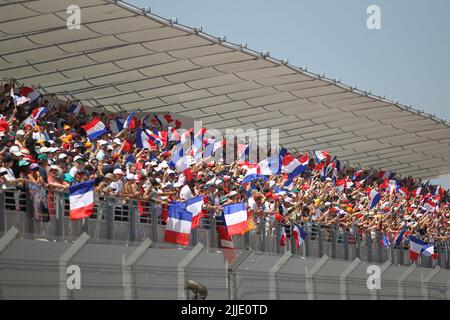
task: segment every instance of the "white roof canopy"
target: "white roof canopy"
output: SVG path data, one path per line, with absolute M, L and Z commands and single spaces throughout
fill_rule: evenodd
M 280 144 L 294 151 L 326 150 L 340 159 L 355 165 L 391 170 L 401 174 L 425 178 L 432 178 L 450 172 L 450 127 L 448 123 L 393 102 L 357 90 L 223 40 L 142 11 L 120 2 L 101 0 L 78 0 L 74 2 L 81 8 L 81 30 L 69 30 L 66 25 L 66 9 L 74 0 L 30 0 L 26 1 L 0 0 L 0 78 L 12 77 L 29 86 L 37 85 L 46 93 L 53 93 L 62 98 L 70 95 L 90 107 L 102 106 L 109 111 L 137 110 L 157 112 L 166 111 L 201 120 L 206 128 L 280 128 Z

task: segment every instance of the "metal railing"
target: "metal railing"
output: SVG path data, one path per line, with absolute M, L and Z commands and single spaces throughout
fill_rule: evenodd
M 52 239 L 58 241 L 68 241 L 76 239 L 84 232 L 88 233 L 92 241 L 105 241 L 134 242 L 149 238 L 155 247 L 176 247 L 164 241 L 165 222 L 163 220 L 163 209 L 161 205 L 150 201 L 99 195 L 95 195 L 94 215 L 86 219 L 71 221 L 69 215 L 70 207 L 68 193 L 47 191 L 41 199 L 47 206 L 48 210 L 37 209 L 29 192 L 17 190 L 1 190 L 0 195 L 0 234 L 14 226 L 19 229 L 21 236 L 26 237 Z M 270 222 L 260 218 L 255 229 L 242 236 L 233 236 L 234 244 L 236 249 L 250 248 L 255 251 L 280 254 L 288 250 L 293 254 L 308 257 L 321 257 L 325 255 L 334 259 L 351 260 L 358 258 L 364 261 L 379 263 L 389 261 L 393 264 L 410 266 L 413 262 L 409 258 L 409 249 L 403 245 L 398 246 L 393 244 L 386 248 L 382 242 L 382 235 L 376 232 L 364 232 L 354 227 L 347 229 L 336 226 L 329 226 L 308 222 L 302 222 L 298 224 L 307 231 L 308 235 L 297 250 L 290 226 L 285 226 L 287 237 L 286 245 L 281 247 L 281 225 L 276 222 Z M 193 247 L 199 242 L 210 248 L 219 248 L 219 241 L 215 226 L 223 222 L 216 218 L 213 212 L 206 212 L 201 221 L 198 229 L 192 230 L 190 243 Z M 442 268 L 450 269 L 449 243 L 435 243 L 435 251 L 438 255 L 438 260 L 422 256 L 418 262 L 418 266 L 431 267 L 438 265 Z

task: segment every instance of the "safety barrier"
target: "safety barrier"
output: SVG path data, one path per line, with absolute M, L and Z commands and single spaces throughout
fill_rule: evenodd
M 85 231 L 93 242 L 138 242 L 149 237 L 155 247 L 166 248 L 177 247 L 172 244 L 164 242 L 165 225 L 161 218 L 161 205 L 141 199 L 127 199 L 118 197 L 95 195 L 94 215 L 86 219 L 71 221 L 69 217 L 69 204 L 68 193 L 64 192 L 45 191 L 40 198 L 47 206 L 48 210 L 36 209 L 36 199 L 28 192 L 17 190 L 1 190 L 0 195 L 0 234 L 13 226 L 17 228 L 22 237 L 42 238 L 60 241 L 77 239 Z M 397 265 L 411 265 L 407 247 L 392 244 L 387 247 L 383 245 L 381 234 L 373 231 L 364 233 L 356 228 L 345 229 L 341 227 L 321 225 L 317 223 L 302 222 L 298 224 L 307 231 L 308 235 L 297 250 L 294 238 L 290 236 L 292 230 L 286 226 L 287 242 L 285 246 L 280 246 L 281 226 L 276 222 L 260 219 L 255 229 L 242 236 L 233 236 L 234 244 L 237 250 L 248 248 L 258 252 L 281 254 L 289 250 L 293 255 L 308 257 L 321 257 L 325 255 L 333 259 L 350 260 L 359 259 L 363 261 L 381 263 L 388 261 Z M 199 228 L 191 231 L 191 246 L 201 243 L 208 248 L 219 248 L 219 242 L 215 226 L 222 223 L 212 212 L 208 212 L 201 220 Z M 438 260 L 422 256 L 417 263 L 419 267 L 434 267 L 438 265 L 442 268 L 450 269 L 449 242 L 435 244 L 435 250 L 438 254 Z

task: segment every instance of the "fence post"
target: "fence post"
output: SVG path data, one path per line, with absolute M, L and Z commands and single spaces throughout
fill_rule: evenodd
M 280 254 L 281 252 L 281 248 L 280 244 L 281 238 L 281 224 L 277 221 L 275 221 L 275 242 L 276 240 L 275 246 L 275 250 L 277 254 Z
M 319 257 L 322 257 L 324 254 L 324 249 L 323 234 L 323 230 L 322 226 L 319 226 Z
M 28 219 L 28 230 L 27 230 L 32 239 L 35 239 L 35 225 L 34 221 L 35 221 L 33 212 L 33 208 L 32 201 L 28 187 L 26 189 L 26 199 L 27 211 L 26 215 Z
M 312 227 L 311 225 L 311 229 L 305 225 L 304 227 L 305 227 L 307 232 L 307 236 L 305 240 L 305 257 L 308 257 L 310 254 L 310 236 L 312 232 Z
M 384 262 L 383 255 L 383 247 L 384 249 L 382 242 L 382 237 L 380 232 L 377 232 L 377 236 L 378 250 L 378 260 L 381 264 L 382 263 Z
M 134 203 L 133 199 L 128 201 L 129 213 L 130 232 L 130 242 L 132 242 L 136 241 L 136 219 L 135 212 Z
M 371 233 L 370 231 L 364 235 L 368 238 L 366 239 L 367 245 L 367 258 L 368 262 L 372 262 L 373 261 L 372 250 L 372 242 Z
M 149 202 L 149 205 L 151 212 L 150 211 L 151 217 L 152 235 L 152 239 L 153 247 L 155 247 L 158 242 L 158 217 L 157 213 L 155 209 L 155 203 L 153 202 Z
M 262 218 L 260 222 L 260 246 L 261 252 L 265 252 L 266 250 L 266 242 L 265 244 L 266 238 L 266 222 L 265 218 Z
M 55 231 L 57 240 L 60 241 L 63 239 L 63 223 L 64 213 L 61 201 L 62 200 L 61 193 L 59 192 L 54 192 L 55 215 L 56 223 L 56 229 Z
M 0 188 L 0 233 L 6 233 L 6 219 L 5 200 L 5 194 L 3 190 L 3 189 Z
M 347 228 L 344 232 L 344 255 L 345 260 L 350 260 L 349 249 L 349 231 Z
M 400 243 L 399 250 L 399 263 L 400 265 L 404 265 L 404 244 L 402 243 Z
M 104 207 L 106 212 L 107 226 L 107 237 L 109 240 L 113 240 L 114 236 L 114 217 L 113 202 L 108 196 L 104 201 Z
M 356 225 L 355 230 L 355 239 L 356 249 L 355 247 L 356 252 L 356 256 L 357 258 L 361 259 L 360 248 L 361 241 L 360 236 L 359 229 Z
M 210 238 L 211 236 L 210 243 L 210 247 L 212 248 L 216 248 L 217 246 L 217 239 L 216 220 L 215 215 L 213 210 L 211 210 L 209 211 L 210 223 Z
M 334 225 L 331 229 L 331 238 L 332 236 L 331 243 L 332 247 L 331 250 L 332 250 L 331 254 L 331 258 L 335 259 L 337 254 L 336 252 L 337 250 L 337 238 L 338 234 L 337 229 Z

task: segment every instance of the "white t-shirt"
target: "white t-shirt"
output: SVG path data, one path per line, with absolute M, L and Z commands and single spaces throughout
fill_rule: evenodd
M 113 181 L 109 186 L 109 188 L 113 190 L 113 193 L 122 193 L 124 185 L 122 180 L 118 180 L 120 181 Z
M 7 174 L 3 176 L 7 181 L 11 181 L 16 179 L 14 173 L 11 168 L 1 167 L 0 169 L 0 173 L 7 172 Z M 15 189 L 15 186 L 11 185 L 7 185 L 3 184 L 2 187 L 4 189 Z
M 180 192 L 180 197 L 185 200 L 187 200 L 193 197 L 192 192 L 189 187 L 188 185 L 184 185 Z
M 75 177 L 78 172 L 78 168 L 75 166 L 71 168 L 69 172 L 69 174 L 73 177 Z

